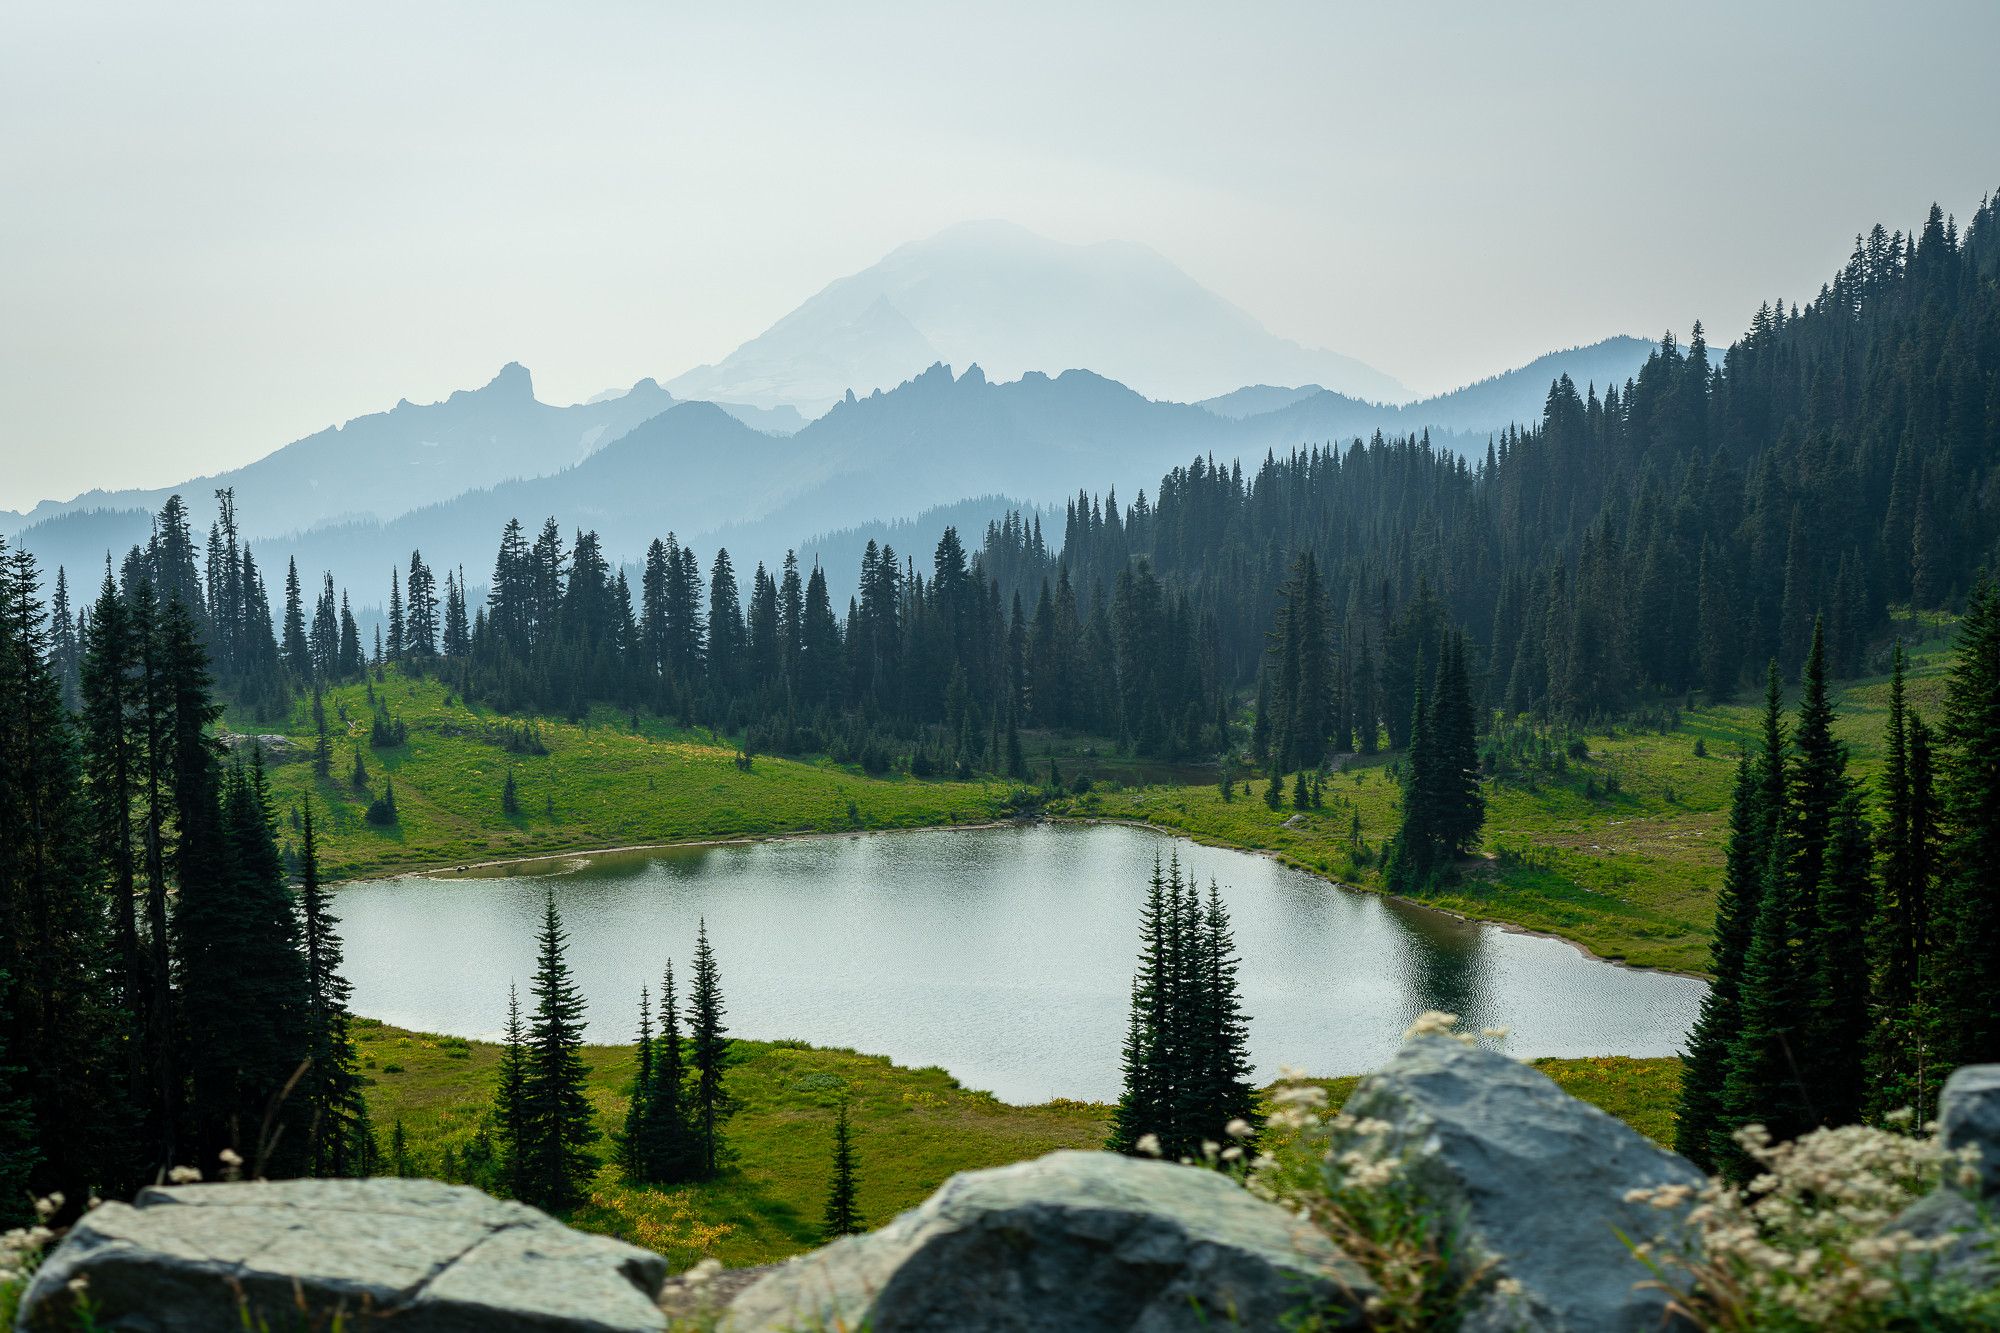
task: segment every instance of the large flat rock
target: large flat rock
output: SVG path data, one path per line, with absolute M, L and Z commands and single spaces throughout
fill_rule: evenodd
M 667 1273 L 661 1257 L 610 1239 L 578 1233 L 526 1205 L 496 1200 L 474 1189 L 416 1179 L 208 1184 L 146 1189 L 132 1205 L 106 1204 L 86 1214 L 38 1272 L 24 1302 L 20 1329 L 61 1316 L 72 1278 L 85 1278 L 102 1327 L 122 1333 L 205 1333 L 254 1325 L 259 1316 L 273 1328 L 323 1328 L 337 1311 L 346 1330 L 380 1327 L 409 1333 L 658 1333 L 666 1322 L 653 1300 Z
M 867 1329 L 872 1333 L 1207 1333 L 1223 1328 L 1278 1329 L 1286 1316 L 1310 1304 L 1331 1314 L 1323 1327 L 1336 1328 L 1343 1308 L 1352 1327 L 1374 1284 L 1321 1233 L 1214 1172 L 1097 1152 L 1063 1151 L 1029 1162 L 955 1176 L 927 1201 L 873 1234 L 843 1240 L 787 1263 L 734 1299 L 722 1327 L 730 1333 L 775 1333 L 795 1329 Z

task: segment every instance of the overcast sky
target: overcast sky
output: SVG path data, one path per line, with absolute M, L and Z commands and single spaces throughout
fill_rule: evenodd
M 239 464 L 331 422 L 484 382 L 508 359 L 530 365 L 544 401 L 564 401 L 719 358 L 834 278 L 868 265 L 894 246 L 965 218 L 1004 217 L 1063 240 L 1131 239 L 1148 243 L 1284 336 L 1350 353 L 1428 392 L 1497 371 L 1557 346 L 1705 320 L 1718 344 L 1738 332 L 1762 296 L 1809 299 L 1868 223 L 1912 226 L 1934 198 L 1963 217 L 2000 179 L 2000 3 L 1416 4 L 687 5 L 644 3 L 89 4 L 7 0 L 0 13 L 0 505 L 14 507 L 96 486 L 157 485 Z

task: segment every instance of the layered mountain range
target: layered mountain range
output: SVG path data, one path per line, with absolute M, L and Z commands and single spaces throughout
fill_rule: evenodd
M 267 566 L 283 555 L 369 590 L 417 547 L 435 564 L 462 564 L 478 580 L 508 517 L 534 524 L 553 514 L 566 529 L 596 528 L 613 558 L 635 559 L 650 539 L 671 530 L 708 546 L 728 542 L 744 562 L 775 559 L 813 533 L 835 533 L 863 522 L 904 520 L 981 495 L 991 499 L 977 514 L 955 509 L 956 521 L 975 526 L 1011 507 L 1060 503 L 1083 487 L 1115 486 L 1127 499 L 1198 455 L 1229 461 L 1372 434 L 1428 432 L 1438 446 L 1482 451 L 1491 431 L 1537 418 L 1550 381 L 1574 367 L 1596 382 L 1622 381 L 1644 359 L 1647 343 L 1623 339 L 1541 359 L 1535 365 L 1439 398 L 1397 407 L 1372 406 L 1315 386 L 1239 393 L 1211 406 L 1150 400 L 1114 380 L 1081 369 L 996 383 L 976 365 L 957 375 L 942 363 L 887 392 L 847 399 L 791 435 L 761 431 L 713 403 L 675 401 L 649 379 L 616 400 L 560 408 L 534 400 L 525 371 L 511 365 L 486 386 L 426 407 L 407 405 L 302 439 L 245 468 L 157 490 L 92 493 L 13 517 L 11 534 L 49 566 L 88 571 L 147 536 L 151 515 L 170 493 L 182 493 L 198 526 L 213 518 L 215 489 L 233 487 L 240 521 Z M 1262 395 L 1283 403 L 1270 411 L 1229 414 Z
M 574 406 L 539 401 L 528 369 L 510 362 L 487 384 L 426 405 L 407 402 L 301 438 L 244 467 L 168 487 L 89 493 L 0 516 L 0 533 L 81 580 L 145 536 L 167 495 L 181 493 L 198 527 L 213 520 L 217 489 L 233 489 L 240 526 L 268 569 L 293 556 L 308 575 L 327 568 L 366 605 L 386 591 L 388 570 L 419 547 L 433 565 L 462 566 L 479 587 L 506 519 L 598 530 L 608 556 L 631 561 L 668 530 L 707 549 L 727 542 L 742 568 L 821 548 L 838 583 L 859 531 L 897 533 L 899 546 L 929 546 L 946 521 L 975 528 L 1012 506 L 1058 505 L 1081 489 L 1115 486 L 1126 499 L 1199 454 L 1226 462 L 1373 434 L 1428 432 L 1439 447 L 1482 451 L 1492 431 L 1537 418 L 1552 380 L 1620 384 L 1642 364 L 1650 344 L 1624 336 L 1558 353 L 1450 393 L 1412 402 L 1395 382 L 1350 359 L 1280 340 L 1146 248 L 1126 245 L 1065 246 L 1001 224 L 972 224 L 900 249 L 869 269 L 833 284 L 726 359 L 661 384 L 652 378 Z M 978 353 L 960 374 L 939 353 Z

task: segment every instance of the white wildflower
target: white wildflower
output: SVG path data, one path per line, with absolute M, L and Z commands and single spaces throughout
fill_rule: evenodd
M 1245 1120 L 1241 1118 L 1235 1118 L 1230 1121 L 1225 1128 L 1225 1134 L 1232 1138 L 1241 1139 L 1249 1137 L 1253 1131 L 1251 1125 Z
M 1156 1158 L 1162 1156 L 1162 1146 L 1157 1134 L 1148 1133 L 1141 1136 L 1134 1145 L 1135 1151 L 1142 1155 Z
M 1434 1009 L 1422 1013 L 1410 1024 L 1403 1035 L 1405 1041 L 1424 1036 L 1454 1034 L 1459 1015 Z

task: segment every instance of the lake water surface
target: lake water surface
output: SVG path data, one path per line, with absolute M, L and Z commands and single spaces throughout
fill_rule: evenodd
M 858 1048 L 912 1066 L 941 1065 L 969 1086 L 1024 1104 L 1056 1097 L 1115 1100 L 1140 910 L 1155 857 L 1175 854 L 1197 878 L 1221 884 L 1242 962 L 1239 974 L 1260 1081 L 1288 1063 L 1325 1075 L 1366 1071 L 1390 1056 L 1410 1019 L 1428 1008 L 1461 1013 L 1468 1028 L 1509 1027 L 1504 1049 L 1517 1056 L 1666 1055 L 1679 1050 L 1705 989 L 1699 980 L 1609 966 L 1565 943 L 1464 922 L 1337 886 L 1264 858 L 1121 825 L 1061 825 L 922 831 L 581 857 L 509 867 L 471 877 L 412 876 L 343 886 L 336 895 L 355 1012 L 419 1030 L 490 1039 L 503 1025 L 510 981 L 527 997 L 545 892 L 553 888 L 570 940 L 570 960 L 587 1003 L 591 1041 L 631 1041 L 640 985 L 656 986 L 668 956 L 684 982 L 698 919 L 704 918 L 719 961 L 733 1035 Z

